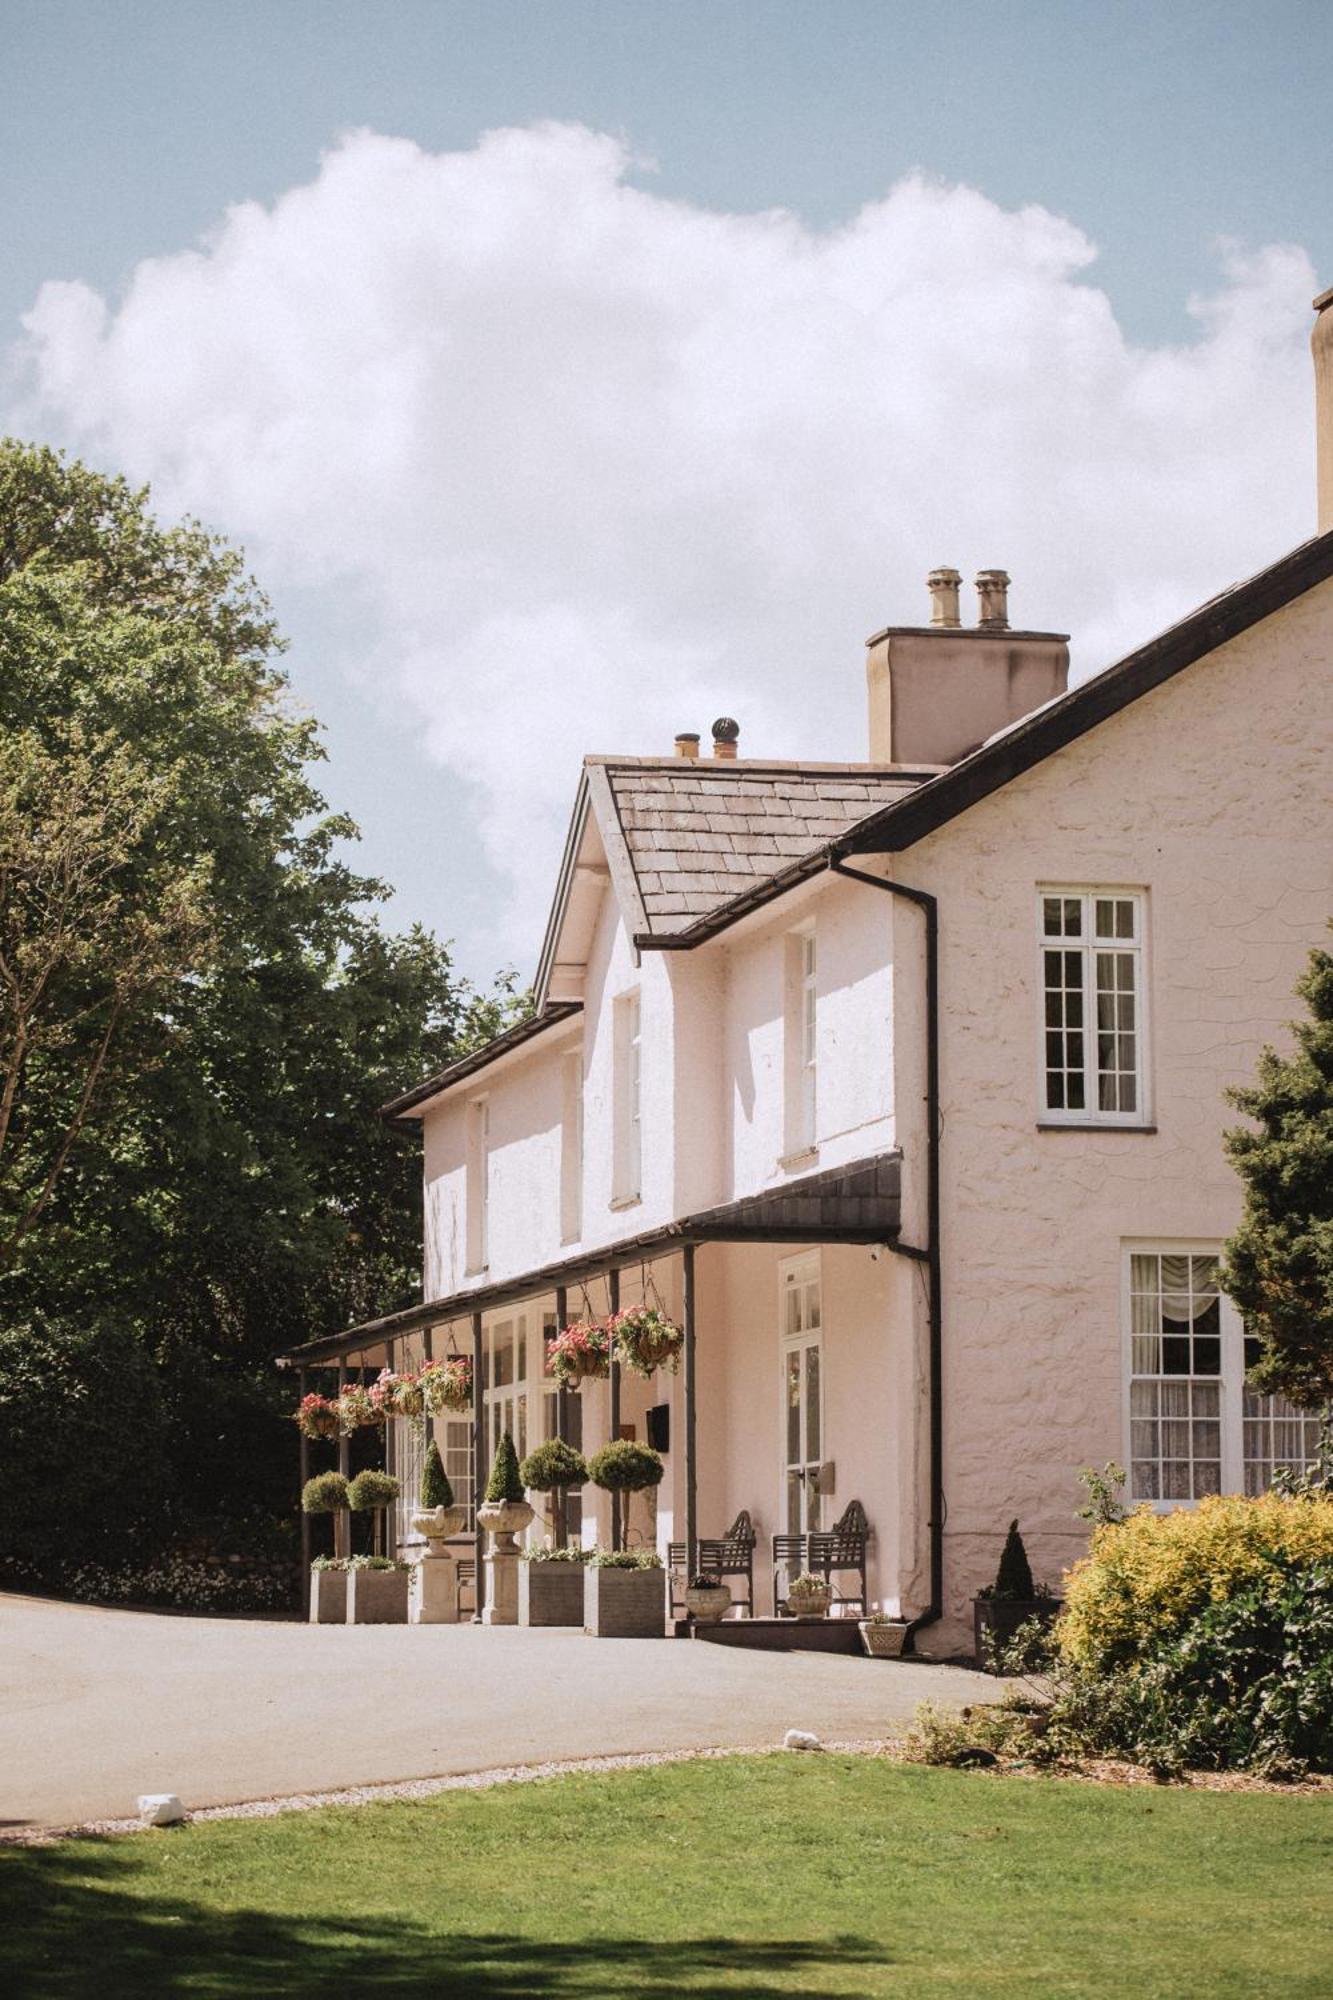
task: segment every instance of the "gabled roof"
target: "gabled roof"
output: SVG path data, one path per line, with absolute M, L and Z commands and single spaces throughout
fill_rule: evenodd
M 379 1116 L 392 1124 L 409 1127 L 409 1122 L 422 1115 L 426 1101 L 482 1070 L 550 1028 L 562 1023 L 582 1010 L 577 1002 L 550 1005 L 543 1013 L 526 1018 L 493 1039 L 397 1097 L 380 1108 Z

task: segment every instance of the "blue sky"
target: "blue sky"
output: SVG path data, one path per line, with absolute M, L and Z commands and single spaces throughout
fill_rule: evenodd
M 363 823 L 362 862 L 400 885 L 397 912 L 456 936 L 465 965 L 483 979 L 500 957 L 530 963 L 578 748 L 661 749 L 678 689 L 680 727 L 745 704 L 756 749 L 859 755 L 859 640 L 879 616 L 911 617 L 917 580 L 934 561 L 1002 561 L 1045 593 L 1023 615 L 1083 633 L 1082 672 L 1306 530 L 1301 288 L 1333 281 L 1333 11 L 1325 5 L 771 4 L 767 0 L 488 4 L 0 0 L 7 84 L 0 136 L 4 213 L 0 298 L 10 423 L 128 469 L 246 543 L 293 639 L 292 679 L 329 728 L 329 794 Z M 477 155 L 482 132 L 554 125 L 608 135 L 620 157 L 556 137 Z M 853 510 L 836 503 L 864 480 L 856 400 L 878 471 Z M 48 283 L 35 375 L 20 323 Z M 843 690 L 810 723 L 811 661 Z M 324 152 L 359 129 L 416 149 L 352 145 L 321 170 Z M 939 375 L 964 317 L 992 372 L 964 353 Z M 916 171 L 923 176 L 852 237 L 846 227 Z M 857 297 L 880 300 L 881 347 L 866 343 Z M 669 504 L 647 505 L 687 461 L 695 472 Z M 1210 407 L 1237 429 L 1225 453 L 1208 437 Z M 243 359 L 223 347 L 255 301 Z M 748 268 L 753 324 L 727 279 Z M 266 340 L 291 360 L 265 384 Z M 424 315 L 447 337 L 413 346 Z M 745 219 L 719 252 L 719 217 Z M 162 371 L 170 423 L 151 407 Z

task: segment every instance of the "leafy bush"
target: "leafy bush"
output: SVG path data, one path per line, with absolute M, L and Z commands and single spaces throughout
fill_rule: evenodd
M 68 1578 L 68 1588 L 77 1600 L 90 1603 L 150 1605 L 192 1612 L 249 1614 L 293 1610 L 295 1589 L 291 1580 L 280 1573 L 257 1573 L 211 1566 L 181 1555 L 170 1555 L 136 1564 L 105 1565 L 84 1564 Z
M 660 1556 L 654 1551 L 645 1549 L 609 1551 L 599 1549 L 589 1552 L 588 1559 L 592 1567 L 631 1570 L 660 1570 L 663 1566 Z
M 518 1471 L 522 1484 L 527 1490 L 545 1492 L 559 1491 L 586 1483 L 589 1477 L 589 1466 L 583 1455 L 562 1439 L 554 1438 L 539 1446 L 524 1459 Z
M 378 1469 L 369 1468 L 358 1473 L 347 1488 L 347 1503 L 352 1510 L 368 1512 L 389 1507 L 398 1499 L 401 1489 L 400 1482 L 396 1477 Z
M 604 1490 L 614 1493 L 632 1493 L 654 1487 L 661 1482 L 665 1469 L 661 1456 L 649 1447 L 630 1440 L 619 1440 L 602 1447 L 588 1462 L 588 1475 L 593 1482 Z
M 512 1437 L 507 1430 L 502 1435 L 497 1447 L 484 1498 L 488 1504 L 515 1504 L 525 1501 L 525 1490 Z
M 579 1544 L 571 1544 L 563 1547 L 542 1546 L 537 1548 L 520 1550 L 521 1558 L 531 1563 L 569 1563 L 583 1565 L 591 1560 L 596 1551 Z
M 167 1441 L 157 1373 L 148 1355 L 133 1338 L 110 1325 L 36 1318 L 0 1329 L 0 1466 L 3 1470 L 3 1556 L 17 1574 L 55 1579 L 66 1568 L 72 1539 L 81 1553 L 95 1558 L 113 1550 L 118 1558 L 160 1533 L 168 1514 Z
M 907 1761 L 939 1766 L 959 1767 L 991 1765 L 1002 1759 L 1042 1760 L 1047 1718 L 1019 1701 L 1006 1698 L 994 1704 L 981 1704 L 954 1711 L 928 1700 L 917 1705 L 911 1726 L 900 1747 Z
M 302 1490 L 302 1509 L 309 1514 L 336 1513 L 350 1506 L 349 1483 L 344 1475 L 336 1471 L 328 1471 L 308 1479 Z
M 444 1467 L 438 1444 L 432 1439 L 426 1454 L 422 1472 L 419 1493 L 420 1506 L 424 1510 L 432 1510 L 436 1508 L 451 1508 L 454 1504 L 454 1497 L 451 1485 Z
M 347 1559 L 347 1569 L 352 1570 L 389 1571 L 405 1570 L 409 1567 L 406 1562 L 385 1556 L 369 1554 L 360 1554 Z
M 1060 1653 L 1067 1662 L 1099 1672 L 1158 1657 L 1161 1647 L 1177 1639 L 1208 1606 L 1226 1603 L 1277 1577 L 1333 1561 L 1333 1495 L 1289 1499 L 1272 1493 L 1255 1498 L 1216 1496 L 1162 1515 L 1141 1507 L 1120 1524 L 1097 1528 L 1088 1553 L 1066 1577 L 1065 1608 L 1057 1629 Z

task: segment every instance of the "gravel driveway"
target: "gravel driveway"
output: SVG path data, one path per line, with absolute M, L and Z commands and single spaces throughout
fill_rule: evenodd
M 302 1792 L 605 1754 L 776 1743 L 789 1726 L 844 1740 L 886 1736 L 928 1696 L 955 1704 L 996 1697 L 996 1682 L 962 1669 L 808 1653 L 763 1653 L 683 1641 L 593 1640 L 576 1631 L 447 1627 L 337 1627 L 169 1616 L 83 1607 L 0 1594 L 0 1827 L 60 1825 L 132 1814 L 139 1792 L 176 1791 L 189 1809 Z

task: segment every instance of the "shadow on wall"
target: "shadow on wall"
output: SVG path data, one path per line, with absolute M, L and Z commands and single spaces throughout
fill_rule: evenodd
M 885 1966 L 883 1949 L 856 1938 L 817 1941 L 673 1940 L 639 1944 L 622 1937 L 555 1942 L 497 1934 L 445 1934 L 429 1931 L 387 1908 L 371 1916 L 314 1911 L 299 1917 L 252 1910 L 219 1911 L 180 1899 L 135 1894 L 131 1838 L 113 1843 L 73 1842 L 56 1849 L 15 1849 L 0 1856 L 0 1985 L 26 2000 L 78 2000 L 82 1996 L 265 1996 L 265 2000 L 326 2000 L 327 1995 L 470 1996 L 470 2000 L 533 2000 L 562 1995 L 618 2000 L 631 1967 L 634 1993 L 676 1998 L 683 1990 L 706 2000 L 811 2000 L 830 1989 L 797 1982 L 803 1967 L 823 1975 L 836 1966 Z M 447 1904 L 448 1863 L 441 1857 L 441 1902 Z M 367 1882 L 366 1896 L 380 1901 L 383 1895 Z

